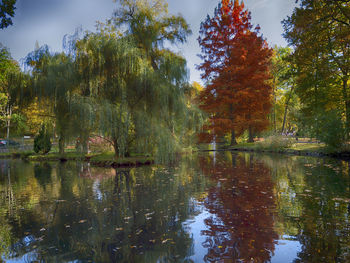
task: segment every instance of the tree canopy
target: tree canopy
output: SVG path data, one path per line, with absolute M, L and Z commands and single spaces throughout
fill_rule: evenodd
M 0 28 L 3 29 L 13 24 L 12 19 L 14 17 L 15 5 L 17 0 L 2 0 L 0 3 L 0 20 L 1 18 L 0 24 Z
M 268 124 L 267 116 L 270 110 L 271 104 L 270 100 L 271 88 L 267 81 L 270 79 L 269 66 L 272 53 L 266 42 L 259 34 L 259 26 L 253 27 L 250 21 L 250 14 L 245 8 L 243 3 L 223 0 L 215 10 L 213 18 L 208 16 L 201 26 L 199 41 L 202 49 L 201 58 L 205 61 L 198 67 L 203 71 L 202 78 L 207 81 L 207 86 L 201 94 L 201 108 L 209 114 L 209 120 L 204 129 L 211 132 L 202 134 L 202 139 L 208 139 L 212 140 L 214 136 L 222 136 L 231 132 L 231 144 L 236 144 L 236 136 L 247 130 L 249 131 L 249 140 L 252 141 L 254 132 L 264 129 Z

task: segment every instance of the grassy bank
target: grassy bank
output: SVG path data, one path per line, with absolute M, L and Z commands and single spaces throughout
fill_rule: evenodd
M 264 152 L 281 153 L 299 155 L 322 156 L 330 155 L 335 154 L 340 154 L 335 152 L 331 152 L 324 144 L 318 143 L 295 143 L 289 146 L 285 147 L 262 146 L 257 143 L 241 143 L 243 144 L 238 144 L 234 146 L 227 147 L 228 150 L 239 151 L 247 151 Z
M 149 165 L 154 163 L 154 159 L 151 157 L 140 156 L 122 157 L 115 157 L 114 152 L 101 153 L 97 153 L 83 154 L 74 151 L 68 152 L 62 155 L 57 152 L 51 152 L 47 154 L 37 154 L 33 152 L 17 152 L 13 152 L 5 153 L 0 153 L 0 158 L 20 158 L 26 160 L 35 162 L 46 161 L 86 161 L 91 163 L 92 165 L 104 167 L 125 167 L 145 165 Z
M 263 152 L 270 153 L 275 153 L 295 155 L 308 156 L 314 156 L 319 157 L 326 156 L 344 159 L 350 159 L 350 151 L 346 149 L 331 149 L 327 147 L 323 143 L 309 142 L 299 142 L 295 141 L 288 141 L 278 142 L 274 141 L 247 143 L 240 143 L 236 145 L 232 146 L 225 145 L 221 144 L 216 146 L 216 149 L 213 149 L 213 146 L 208 144 L 206 145 L 202 145 L 199 147 L 199 151 L 228 151 L 226 150 L 235 151 Z

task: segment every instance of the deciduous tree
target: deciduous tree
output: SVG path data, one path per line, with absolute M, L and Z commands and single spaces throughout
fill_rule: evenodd
M 272 53 L 265 40 L 259 34 L 259 26 L 253 27 L 250 21 L 250 14 L 244 7 L 243 2 L 222 0 L 216 9 L 212 18 L 208 16 L 201 26 L 199 41 L 202 51 L 201 58 L 205 61 L 198 67 L 203 71 L 202 78 L 207 81 L 207 85 L 201 95 L 202 107 L 209 115 L 209 122 L 203 129 L 210 130 L 210 134 L 203 134 L 202 138 L 213 139 L 213 137 L 231 133 L 231 145 L 236 144 L 236 136 L 247 130 L 249 131 L 249 141 L 253 141 L 253 134 L 267 127 L 268 123 L 267 117 L 271 106 L 270 99 L 272 88 L 267 82 L 270 77 L 269 66 Z
M 324 112 L 332 111 L 336 110 L 344 120 L 347 136 L 349 135 L 350 127 L 350 96 L 349 92 L 350 66 L 350 30 L 349 23 L 350 5 L 349 1 L 332 1 L 322 0 L 318 1 L 306 0 L 302 0 L 291 16 L 284 20 L 285 36 L 290 45 L 294 47 L 293 59 L 297 67 L 297 84 L 296 91 L 301 100 L 303 107 L 302 111 L 304 120 L 307 120 L 309 128 L 312 129 L 317 137 L 321 131 L 321 127 L 320 119 L 324 116 Z

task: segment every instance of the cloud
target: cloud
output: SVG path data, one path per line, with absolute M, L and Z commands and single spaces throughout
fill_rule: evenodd
M 272 1 L 270 0 L 255 0 L 254 3 L 253 5 L 252 3 L 251 9 L 253 10 L 266 7 L 269 4 L 267 3 Z

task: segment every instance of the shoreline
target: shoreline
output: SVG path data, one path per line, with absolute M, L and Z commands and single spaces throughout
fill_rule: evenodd
M 214 149 L 200 150 L 198 151 L 201 152 L 211 152 L 216 151 L 218 152 L 223 151 L 244 152 L 268 153 L 279 154 L 289 155 L 296 156 L 305 156 L 316 157 L 320 158 L 325 157 L 338 159 L 346 161 L 350 161 L 350 152 L 329 152 L 306 150 L 298 150 L 289 148 L 283 149 L 274 150 L 270 149 L 258 149 L 251 147 L 230 147 L 228 148 L 221 148 L 213 150 Z
M 58 153 L 50 153 L 46 155 L 35 154 L 31 153 L 19 152 L 13 152 L 11 153 L 1 154 L 0 159 L 20 159 L 25 161 L 34 162 L 57 162 L 78 161 L 87 162 L 94 166 L 99 167 L 113 168 L 128 167 L 136 167 L 154 164 L 154 159 L 150 157 L 141 156 L 129 157 L 125 157 L 115 158 L 113 154 L 103 154 L 87 155 L 83 155 L 75 153 L 67 153 L 63 155 L 59 155 Z

